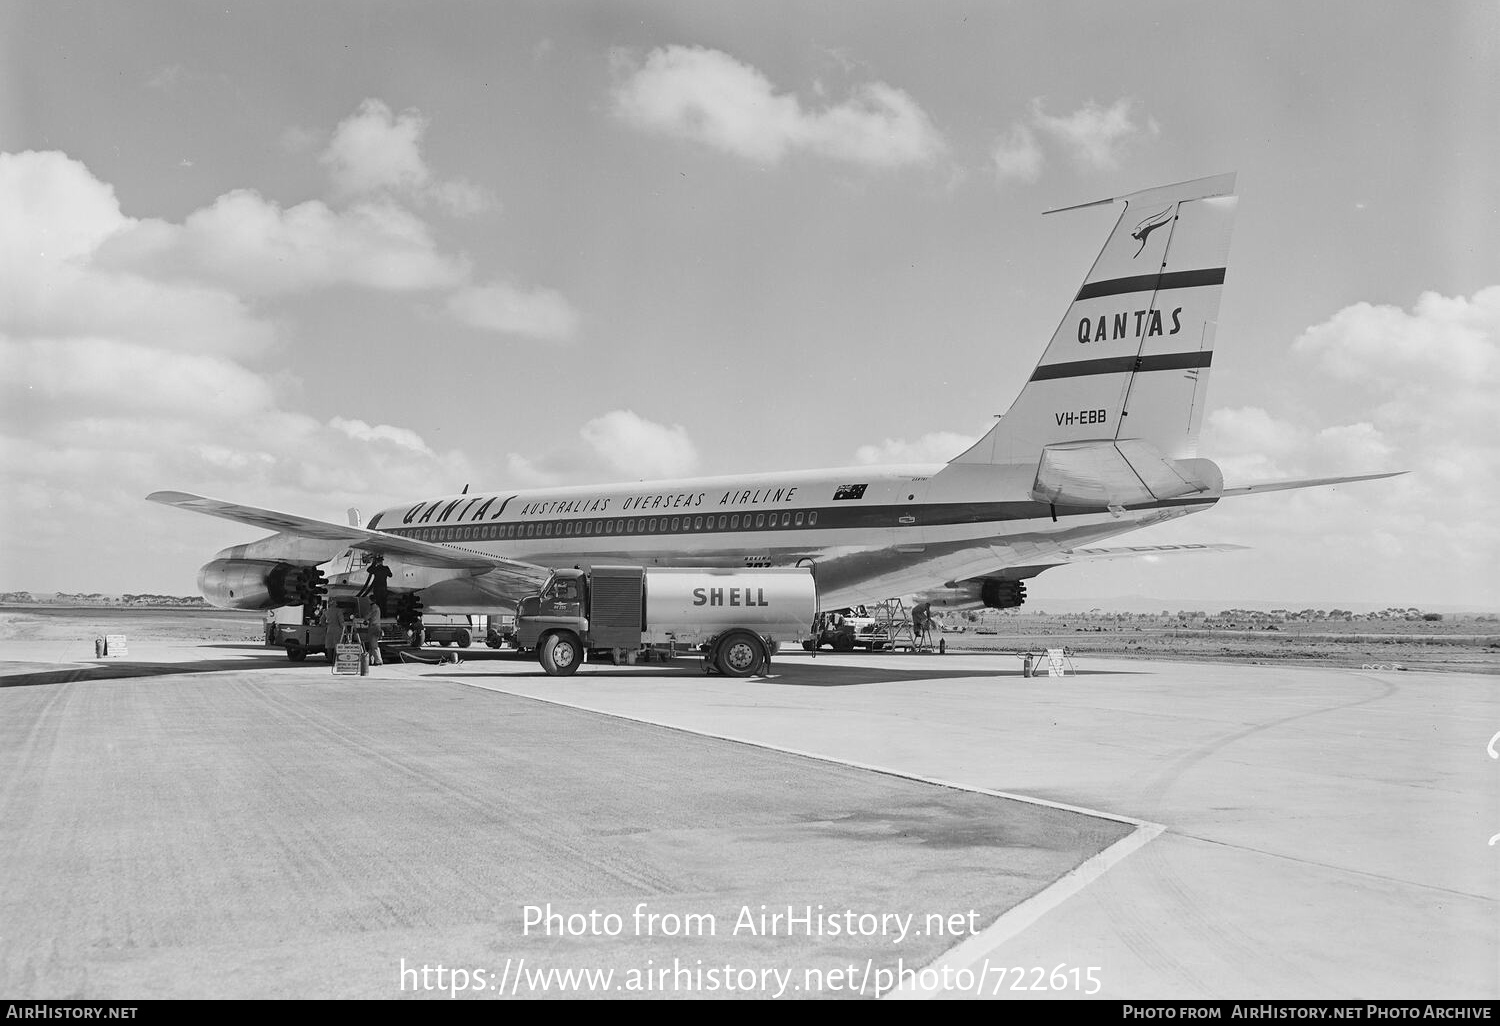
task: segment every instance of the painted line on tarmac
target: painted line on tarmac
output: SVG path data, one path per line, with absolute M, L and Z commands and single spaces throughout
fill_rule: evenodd
M 1160 835 L 1166 826 L 1149 821 L 1013 793 L 999 791 L 741 737 L 667 723 L 590 706 L 578 702 L 517 692 L 486 682 L 427 677 L 502 694 L 599 714 L 703 737 L 712 738 L 941 787 L 990 796 L 1130 825 L 1136 829 L 1067 873 L 1036 894 L 1007 910 L 991 925 L 938 957 L 915 976 L 916 984 L 908 990 L 890 990 L 882 997 L 893 1000 L 929 999 L 942 991 L 936 986 L 925 988 L 919 984 L 924 974 L 940 981 L 945 966 L 949 969 L 948 979 L 963 969 L 973 969 L 982 958 L 1082 890 L 1120 862 Z
M 648 725 L 745 745 L 948 788 L 1016 801 L 1125 824 L 1141 829 L 1159 826 L 1150 821 L 1019 794 L 994 790 L 905 771 L 774 744 L 759 740 L 668 723 L 557 698 L 544 697 L 519 691 L 514 691 L 489 683 L 423 675 L 425 680 L 437 680 L 608 716 Z
M 923 1000 L 945 993 L 963 993 L 971 997 L 999 996 L 985 991 L 987 972 L 975 975 L 977 989 L 972 993 L 943 989 L 937 982 L 945 978 L 951 980 L 963 970 L 975 971 L 982 959 L 1101 877 L 1110 869 L 1158 836 L 1166 828 L 1162 825 L 1142 822 L 1139 828 L 1078 866 L 1043 890 L 1003 913 L 993 924 L 943 954 L 914 975 L 912 986 L 890 990 L 880 997 L 889 1000 Z M 930 986 L 921 983 L 925 976 L 933 981 Z

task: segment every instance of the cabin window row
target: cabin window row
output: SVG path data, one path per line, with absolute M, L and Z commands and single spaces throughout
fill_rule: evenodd
M 816 526 L 818 519 L 817 511 L 789 511 L 777 513 L 730 514 L 550 521 L 446 527 L 398 528 L 395 533 L 424 540 L 444 542 L 541 538 L 671 534 L 717 531 L 762 530 Z

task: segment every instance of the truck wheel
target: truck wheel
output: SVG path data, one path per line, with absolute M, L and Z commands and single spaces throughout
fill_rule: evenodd
M 754 675 L 760 671 L 766 660 L 764 649 L 760 640 L 750 633 L 742 631 L 736 631 L 731 633 L 720 642 L 717 649 L 716 666 L 725 676 L 742 677 Z
M 545 638 L 539 647 L 539 661 L 547 674 L 555 676 L 573 674 L 583 660 L 583 649 L 577 638 L 569 633 L 556 633 Z
M 814 640 L 804 640 L 801 645 L 805 651 L 812 652 L 817 650 L 818 646 L 817 642 Z
M 838 652 L 849 652 L 854 650 L 855 646 L 855 642 L 853 638 L 847 635 L 841 635 L 834 638 L 832 644 L 833 649 Z
M 296 643 L 288 641 L 285 646 L 289 660 L 296 662 L 300 662 L 305 660 L 307 655 L 307 651 Z
M 456 637 L 457 645 L 462 648 L 469 648 L 472 643 L 472 638 L 470 632 L 466 629 L 460 629 Z

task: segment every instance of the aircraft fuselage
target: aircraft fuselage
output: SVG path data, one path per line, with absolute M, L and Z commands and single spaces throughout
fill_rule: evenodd
M 545 566 L 626 563 L 653 566 L 814 566 L 823 606 L 833 607 L 919 591 L 938 581 L 962 581 L 1003 567 L 1040 561 L 1059 552 L 1212 506 L 1217 497 L 1202 495 L 1110 511 L 1103 507 L 1053 507 L 1030 496 L 1034 466 L 924 464 L 822 470 L 444 496 L 383 510 L 368 526 L 379 531 Z M 457 575 L 424 585 L 427 608 L 473 607 L 476 600 L 513 601 L 478 576 Z

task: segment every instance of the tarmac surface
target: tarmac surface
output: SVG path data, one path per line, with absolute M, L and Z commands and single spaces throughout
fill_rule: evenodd
M 545 993 L 669 996 L 875 996 L 908 971 L 900 996 L 1337 999 L 1500 998 L 1500 839 L 1500 763 L 1485 751 L 1500 722 L 1493 677 L 1088 659 L 1075 677 L 1022 679 L 1014 657 L 783 654 L 763 679 L 703 677 L 692 659 L 664 668 L 585 665 L 574 678 L 546 678 L 534 663 L 467 649 L 460 665 L 388 664 L 359 679 L 247 645 L 138 645 L 114 662 L 9 642 L 0 669 L 0 985 L 6 997 L 258 997 L 541 996 L 540 971 L 613 971 L 607 982 L 553 979 Z

